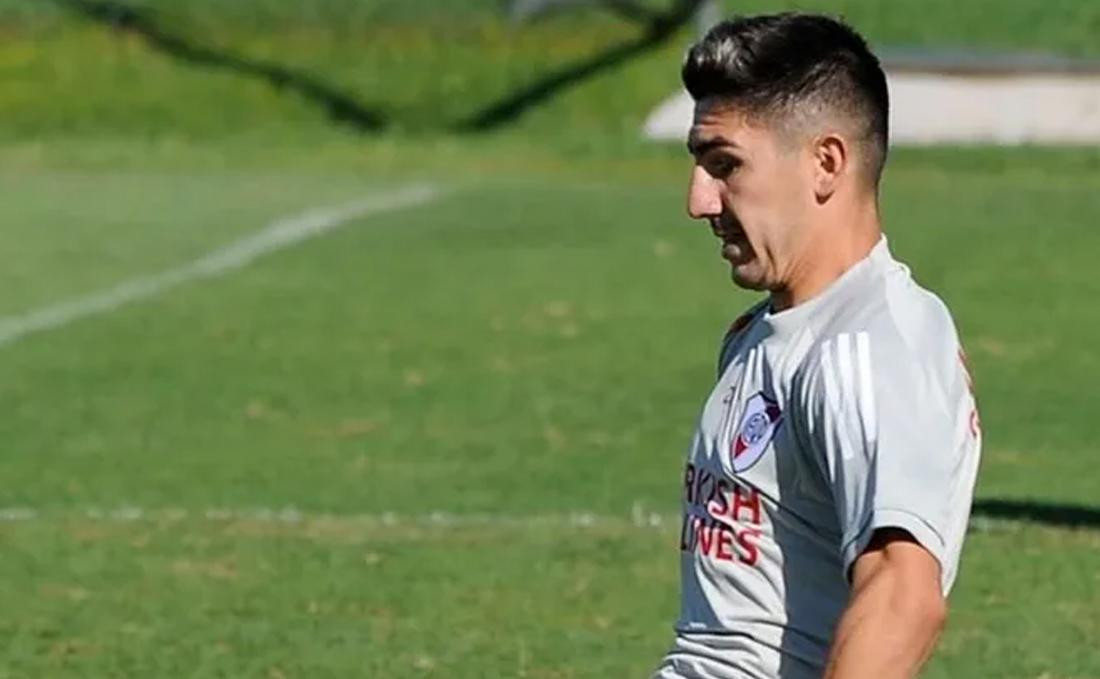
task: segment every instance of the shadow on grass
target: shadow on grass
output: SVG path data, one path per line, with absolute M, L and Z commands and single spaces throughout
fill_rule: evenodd
M 365 105 L 351 94 L 308 74 L 280 64 L 251 59 L 203 45 L 162 28 L 150 13 L 115 0 L 52 0 L 57 4 L 95 22 L 140 36 L 151 48 L 190 64 L 230 71 L 264 80 L 274 87 L 291 91 L 324 109 L 330 119 L 361 132 L 379 132 L 391 122 L 382 111 Z M 497 129 L 515 120 L 525 112 L 549 100 L 563 91 L 599 73 L 610 69 L 663 44 L 695 16 L 704 0 L 676 0 L 669 10 L 659 13 L 647 13 L 634 18 L 644 26 L 641 36 L 553 71 L 487 105 L 453 127 L 456 132 L 476 132 Z
M 972 513 L 976 516 L 994 519 L 1002 519 L 1028 521 L 1062 527 L 1079 528 L 1100 528 L 1100 508 L 1081 505 L 1023 500 L 997 499 L 975 499 Z
M 308 74 L 273 63 L 250 59 L 197 44 L 187 39 L 164 30 L 146 13 L 122 3 L 109 0 L 52 0 L 58 4 L 96 22 L 140 36 L 154 49 L 186 62 L 201 66 L 224 69 L 264 80 L 276 88 L 292 91 L 324 109 L 329 118 L 361 132 L 376 132 L 385 128 L 389 120 L 381 111 L 365 106 L 351 95 Z
M 646 26 L 641 36 L 559 69 L 485 107 L 457 125 L 456 130 L 462 132 L 477 132 L 495 129 L 515 120 L 526 111 L 543 103 L 567 88 L 606 70 L 610 69 L 663 44 L 694 17 L 702 4 L 702 0 L 678 0 L 668 12 L 645 17 Z

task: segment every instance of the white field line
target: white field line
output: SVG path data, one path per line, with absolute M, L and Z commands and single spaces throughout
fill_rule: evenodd
M 578 511 L 563 513 L 524 514 L 431 512 L 414 514 L 395 512 L 361 513 L 337 513 L 306 511 L 295 507 L 215 508 L 146 508 L 134 506 L 40 509 L 29 507 L 0 507 L 0 525 L 58 521 L 83 520 L 110 523 L 155 523 L 192 521 L 258 523 L 278 525 L 338 524 L 363 527 L 390 526 L 473 528 L 500 528 L 561 527 L 583 529 L 605 527 L 617 528 L 628 527 L 647 529 L 679 528 L 682 516 L 648 512 L 639 504 L 634 504 L 629 513 L 613 514 Z M 971 516 L 967 531 L 985 533 L 1029 525 L 1029 520 Z
M 438 198 L 442 193 L 434 187 L 426 185 L 414 185 L 340 205 L 310 210 L 304 213 L 275 220 L 257 232 L 181 266 L 154 275 L 131 278 L 104 290 L 46 306 L 20 314 L 0 318 L 0 346 L 12 343 L 30 334 L 58 328 L 83 318 L 113 311 L 125 305 L 150 298 L 188 282 L 214 277 L 245 267 L 259 258 L 322 234 L 357 218 L 426 204 Z
M 278 524 L 293 524 L 331 522 L 365 525 L 395 526 L 403 525 L 464 527 L 525 527 L 538 525 L 553 526 L 587 527 L 632 525 L 637 527 L 656 528 L 677 524 L 678 517 L 647 512 L 637 505 L 630 512 L 619 515 L 601 514 L 583 511 L 551 514 L 516 515 L 481 513 L 455 513 L 438 511 L 420 514 L 405 514 L 394 512 L 340 514 L 304 511 L 294 507 L 222 508 L 148 508 L 128 506 L 46 510 L 27 507 L 0 508 L 0 523 L 24 523 L 57 520 L 87 520 L 120 523 L 155 522 L 196 520 L 222 522 L 254 522 Z

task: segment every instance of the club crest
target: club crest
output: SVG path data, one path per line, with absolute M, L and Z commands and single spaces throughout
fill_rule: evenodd
M 750 398 L 747 402 L 735 435 L 730 445 L 731 462 L 735 472 L 742 472 L 748 469 L 762 457 L 782 421 L 782 411 L 776 401 L 759 392 Z

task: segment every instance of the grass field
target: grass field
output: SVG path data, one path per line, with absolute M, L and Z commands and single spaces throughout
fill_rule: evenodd
M 384 144 L 312 157 L 316 170 L 269 151 L 166 154 L 135 145 L 105 172 L 94 150 L 11 148 L 4 157 L 0 218 L 5 230 L 0 307 L 9 316 L 183 263 L 257 230 L 276 217 L 385 192 L 416 178 L 445 190 L 438 202 L 358 220 L 223 278 L 183 285 L 161 296 L 3 346 L 2 506 L 16 509 L 0 527 L 7 658 L 0 676 L 320 676 L 577 677 L 642 676 L 664 650 L 676 606 L 676 478 L 695 413 L 712 377 L 715 344 L 729 318 L 752 299 L 730 287 L 710 235 L 681 216 L 684 158 L 664 150 L 562 168 L 499 144 L 461 165 L 463 146 L 456 141 L 419 166 L 382 174 L 371 154 L 394 153 Z M 1092 393 L 1100 372 L 1100 328 L 1088 312 L 1098 287 L 1089 264 L 1100 243 L 1089 217 L 1100 213 L 1100 161 L 1089 152 L 898 152 L 886 183 L 885 215 L 894 250 L 951 303 L 972 355 L 988 439 L 979 497 L 1095 506 L 1098 494 Z M 949 631 L 927 677 L 1099 677 L 1100 531 L 979 518 L 965 558 Z
M 682 149 L 642 145 L 635 130 L 647 107 L 672 91 L 681 40 L 583 84 L 491 135 L 454 135 L 447 126 L 513 88 L 634 32 L 611 18 L 565 17 L 514 34 L 484 0 L 433 4 L 374 1 L 142 0 L 171 31 L 214 50 L 293 66 L 378 106 L 394 123 L 384 134 L 353 134 L 304 99 L 233 71 L 180 63 L 131 36 L 78 18 L 58 4 L 0 0 L 0 109 L 0 338 L 34 312 L 219 253 L 277 221 L 426 183 L 439 191 L 430 202 L 355 219 L 219 277 L 188 281 L 146 299 L 0 344 L 0 589 L 1 679 L 52 677 L 175 677 L 566 678 L 645 677 L 669 643 L 678 600 L 677 483 L 696 413 L 712 381 L 718 340 L 732 318 L 755 298 L 732 287 L 710 232 L 682 215 L 688 160 Z M 926 676 L 936 678 L 1100 679 L 1100 426 L 1094 398 L 1100 377 L 1100 321 L 1096 319 L 1100 154 L 1096 149 L 894 151 L 882 202 L 894 252 L 951 305 L 971 357 L 987 437 L 976 512 L 946 634 Z M 1096 56 L 1100 14 L 1092 2 L 893 2 L 821 0 L 796 5 L 846 14 L 879 43 L 1035 47 Z M 737 2 L 745 12 L 778 3 Z
M 533 25 L 516 28 L 501 15 L 497 0 L 43 0 L 0 0 L 0 75 L 6 84 L 0 91 L 0 142 L 44 135 L 178 136 L 188 139 L 223 139 L 247 131 L 266 130 L 270 136 L 300 138 L 332 124 L 323 103 L 284 83 L 279 87 L 249 68 L 278 67 L 349 98 L 378 119 L 382 130 L 420 134 L 445 132 L 512 93 L 639 35 L 641 29 L 606 12 L 567 13 Z M 887 5 L 877 0 L 729 0 L 727 7 L 740 13 L 798 8 L 845 16 L 877 46 L 958 47 L 991 50 L 1040 50 L 1100 58 L 1100 4 L 1089 0 L 891 0 Z M 537 136 L 547 143 L 606 149 L 612 139 L 631 138 L 647 112 L 679 87 L 677 64 L 694 33 L 687 29 L 621 67 L 603 71 L 509 121 L 509 128 Z M 103 18 L 92 20 L 78 7 L 100 5 L 142 8 L 159 33 L 204 55 L 183 55 Z M 648 3 L 667 6 L 668 0 Z

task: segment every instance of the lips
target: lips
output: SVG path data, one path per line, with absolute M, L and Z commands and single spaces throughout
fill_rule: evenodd
M 711 218 L 710 223 L 713 233 L 722 241 L 720 251 L 721 256 L 732 263 L 747 259 L 751 254 L 751 247 L 745 233 L 733 220 L 734 219 L 720 218 Z
M 721 239 L 721 256 L 729 261 L 740 260 L 744 258 L 750 251 L 750 247 L 746 236 L 744 232 L 739 230 L 722 230 L 715 233 Z
M 740 262 L 746 259 L 746 255 L 748 252 L 747 242 L 743 241 L 723 241 L 721 248 L 721 257 L 732 263 Z

